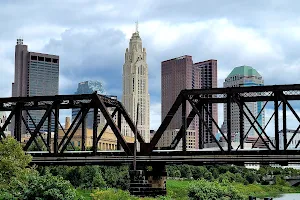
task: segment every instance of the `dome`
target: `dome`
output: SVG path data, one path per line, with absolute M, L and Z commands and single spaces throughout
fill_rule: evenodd
M 248 66 L 244 65 L 244 66 L 235 67 L 227 77 L 227 78 L 235 76 L 253 76 L 262 77 L 255 69 L 250 66 Z

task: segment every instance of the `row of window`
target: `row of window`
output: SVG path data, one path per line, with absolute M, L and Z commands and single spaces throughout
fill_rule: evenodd
M 52 63 L 50 62 L 54 63 L 58 63 L 60 61 L 58 59 L 54 58 L 45 57 L 41 56 L 37 56 L 31 55 L 31 61 L 37 61 L 48 62 Z
M 117 146 L 116 144 L 112 144 L 103 142 L 99 142 L 98 145 L 98 149 L 103 150 L 117 150 Z M 70 142 L 74 145 L 73 146 L 81 147 L 82 144 L 81 141 L 72 141 Z M 88 146 L 92 146 L 92 142 L 90 140 L 88 143 Z

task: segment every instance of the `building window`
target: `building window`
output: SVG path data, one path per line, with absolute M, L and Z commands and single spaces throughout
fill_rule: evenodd
M 134 91 L 134 77 L 133 79 L 133 83 L 132 81 L 133 87 L 133 93 Z

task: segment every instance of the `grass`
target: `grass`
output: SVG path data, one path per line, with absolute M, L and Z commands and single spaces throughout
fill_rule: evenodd
M 235 188 L 240 191 L 243 191 L 246 196 L 254 196 L 259 198 L 270 197 L 277 197 L 281 195 L 281 194 L 292 193 L 300 193 L 300 186 L 296 187 L 277 185 L 264 185 L 254 184 L 244 185 L 240 183 L 233 183 L 234 188 Z
M 254 184 L 244 185 L 240 183 L 231 183 L 233 187 L 239 191 L 242 191 L 243 193 L 246 197 L 250 196 L 254 196 L 259 198 L 268 197 L 277 197 L 281 195 L 281 194 L 290 193 L 300 193 L 300 186 L 296 187 L 287 186 L 275 185 L 264 185 Z M 170 197 L 171 199 L 178 200 L 188 200 L 188 187 L 191 183 L 193 181 L 185 180 L 167 180 L 167 197 Z M 92 191 L 88 190 L 77 189 L 77 194 L 78 194 L 83 197 L 84 200 L 92 200 L 92 197 L 90 195 Z M 140 198 L 143 200 L 158 200 L 159 198 L 153 199 L 155 198 Z
M 191 182 L 192 181 L 184 180 L 167 180 L 167 195 L 173 199 L 188 200 L 188 187 Z

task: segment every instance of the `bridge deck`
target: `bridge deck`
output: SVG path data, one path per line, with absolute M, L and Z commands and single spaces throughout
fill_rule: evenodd
M 155 163 L 178 164 L 182 163 L 193 164 L 222 164 L 227 163 L 229 164 L 260 163 L 264 164 L 277 163 L 285 164 L 290 163 L 300 163 L 300 154 L 298 150 L 282 151 L 277 152 L 265 150 L 249 150 L 234 152 L 230 154 L 225 154 L 224 152 L 216 151 L 189 151 L 185 152 L 173 150 L 170 151 L 164 150 L 162 151 L 154 151 L 150 156 L 139 155 L 138 153 L 137 160 L 138 163 Z M 41 165 L 69 165 L 104 164 L 108 165 L 129 164 L 133 162 L 133 156 L 126 156 L 125 152 L 121 151 L 98 151 L 96 155 L 94 155 L 88 151 L 84 152 L 74 151 L 72 152 L 66 152 L 60 155 L 55 155 L 44 152 L 27 152 L 33 156 L 32 164 Z

